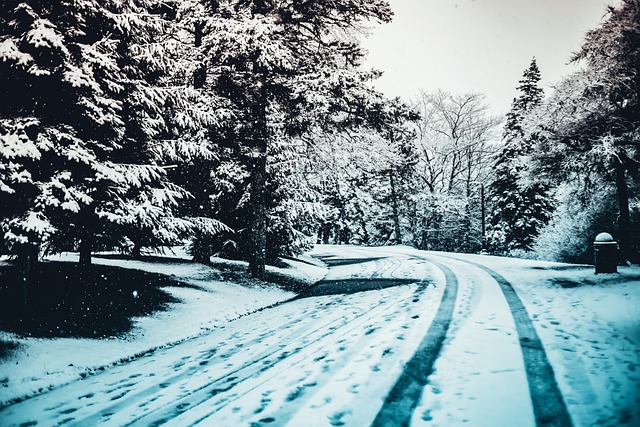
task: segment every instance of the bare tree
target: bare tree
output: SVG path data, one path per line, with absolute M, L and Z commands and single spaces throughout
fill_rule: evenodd
M 443 91 L 428 93 L 421 91 L 414 101 L 414 108 L 418 110 L 423 118 L 415 124 L 416 137 L 414 142 L 418 156 L 416 167 L 418 185 L 422 184 L 426 190 L 417 199 L 415 216 L 422 219 L 422 224 L 414 229 L 419 230 L 420 236 L 414 236 L 414 242 L 420 246 L 431 246 L 428 240 L 442 240 L 444 231 L 448 240 L 454 240 L 453 247 L 439 248 L 444 249 L 471 250 L 475 245 L 475 240 L 469 232 L 472 213 L 472 205 L 491 172 L 491 160 L 496 148 L 495 141 L 499 138 L 495 128 L 501 123 L 501 119 L 490 114 L 484 95 L 476 93 L 462 94 L 454 94 Z M 473 219 L 480 220 L 480 211 Z
M 489 168 L 489 161 L 495 150 L 495 145 L 491 142 L 497 138 L 496 129 L 502 119 L 490 115 L 484 95 L 475 93 L 459 95 L 443 91 L 438 91 L 431 94 L 421 91 L 414 102 L 414 107 L 422 114 L 422 120 L 416 123 L 416 147 L 420 155 L 421 179 L 431 192 L 455 195 L 462 194 L 469 195 L 473 182 L 483 182 Z

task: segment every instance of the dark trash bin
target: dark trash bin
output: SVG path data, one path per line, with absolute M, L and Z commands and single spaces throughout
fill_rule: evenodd
M 595 274 L 602 273 L 617 273 L 618 249 L 618 244 L 609 233 L 604 233 L 604 232 L 597 235 L 595 239 L 594 246 Z

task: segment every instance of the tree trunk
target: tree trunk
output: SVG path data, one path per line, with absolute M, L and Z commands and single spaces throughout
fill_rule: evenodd
M 211 264 L 211 259 L 210 259 L 213 254 L 213 246 L 211 242 L 211 236 L 206 236 L 200 233 L 197 233 L 193 240 L 191 253 L 193 262 L 209 265 Z
M 394 228 L 394 232 L 395 236 L 391 243 L 399 244 L 402 242 L 400 225 L 399 216 L 399 212 L 397 199 L 397 195 L 393 171 L 389 171 L 389 175 L 391 191 L 392 210 L 393 216 Z
M 259 155 L 254 161 L 254 163 L 251 174 L 251 204 L 252 208 L 251 241 L 249 267 L 251 276 L 260 280 L 264 279 L 266 259 L 266 209 L 264 196 L 266 177 L 266 155 Z
M 630 251 L 631 223 L 630 218 L 629 201 L 628 188 L 625 177 L 625 166 L 621 161 L 617 161 L 615 166 L 616 170 L 616 186 L 619 209 L 619 233 L 618 240 L 620 247 L 620 261 L 625 262 L 629 261 Z
M 335 224 L 334 227 L 334 239 L 333 244 L 337 245 L 341 244 L 340 238 L 341 234 L 341 229 L 339 224 Z
M 193 85 L 195 89 L 203 88 L 206 82 L 207 72 L 206 63 L 205 65 L 204 61 L 197 65 L 195 70 L 193 72 Z M 194 47 L 199 48 L 202 46 L 202 40 L 203 42 L 205 24 L 201 21 L 196 21 L 194 25 Z
M 80 240 L 79 249 L 79 265 L 83 267 L 87 267 L 91 265 L 92 259 L 92 241 L 91 237 L 87 234 Z
M 136 242 L 134 242 L 134 245 L 132 249 L 131 254 L 132 259 L 137 260 L 143 259 L 142 258 L 141 251 L 141 245 Z
M 254 100 L 251 110 L 253 121 L 253 134 L 251 159 L 251 179 L 250 204 L 252 212 L 251 227 L 251 239 L 249 251 L 249 271 L 252 277 L 263 280 L 265 275 L 266 253 L 266 225 L 267 215 L 265 195 L 266 179 L 267 144 L 266 101 L 266 90 L 263 77 L 259 77 L 256 86 Z
M 213 245 L 211 242 L 211 237 L 197 231 L 193 239 L 191 253 L 193 262 L 199 263 L 207 265 L 212 264 L 210 259 L 213 254 Z M 206 63 L 202 60 L 196 67 L 193 73 L 193 87 L 196 89 L 201 89 L 206 85 L 207 71 Z M 199 20 L 194 23 L 194 48 L 201 48 L 203 43 L 205 23 Z M 207 195 L 205 186 L 202 207 L 202 215 L 205 217 L 211 217 L 211 211 L 210 201 Z M 218 5 L 210 3 L 216 10 Z
M 481 253 L 485 254 L 487 252 L 486 229 L 486 225 L 485 194 L 485 189 L 484 184 L 481 184 Z
M 38 259 L 38 246 L 34 244 L 25 244 L 18 247 L 18 266 L 21 284 L 20 299 L 20 303 L 24 306 L 28 305 L 30 298 L 30 293 L 32 288 L 33 278 L 33 272 Z

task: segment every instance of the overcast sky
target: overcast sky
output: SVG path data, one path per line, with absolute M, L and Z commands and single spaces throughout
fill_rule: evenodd
M 534 55 L 541 71 L 542 85 L 545 89 L 576 68 L 567 64 L 572 52 L 579 48 L 586 31 L 597 26 L 604 16 L 607 4 L 618 4 L 620 0 L 389 0 L 395 15 L 393 23 L 374 27 L 372 33 L 363 43 L 370 53 L 365 66 L 383 70 L 385 74 L 376 84 L 377 88 L 389 96 L 399 96 L 408 99 L 414 96 L 419 88 L 429 91 L 439 89 L 461 93 L 476 92 L 485 93 L 493 111 L 499 114 L 508 112 L 519 81 Z

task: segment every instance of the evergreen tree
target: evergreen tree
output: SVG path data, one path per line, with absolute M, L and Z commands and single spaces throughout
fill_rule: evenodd
M 530 250 L 533 242 L 540 231 L 550 220 L 553 209 L 553 203 L 549 195 L 548 187 L 540 182 L 526 182 L 528 164 L 525 163 L 528 156 L 532 154 L 535 142 L 531 136 L 526 136 L 523 127 L 524 117 L 543 101 L 543 90 L 539 87 L 540 73 L 535 58 L 525 72 L 518 88 L 520 95 L 513 101 L 511 110 L 507 115 L 503 137 L 504 145 L 498 154 L 495 166 L 495 178 L 488 188 L 492 207 L 488 220 L 489 228 L 489 243 L 494 251 L 505 252 L 516 249 Z
M 555 184 L 580 183 L 574 186 L 576 191 L 585 192 L 583 187 L 590 188 L 597 182 L 607 182 L 610 193 L 618 199 L 618 216 L 607 228 L 619 230 L 616 237 L 619 241 L 624 260 L 638 257 L 637 247 L 638 241 L 634 241 L 630 208 L 637 193 L 640 155 L 638 136 L 640 123 L 640 0 L 623 0 L 619 5 L 609 8 L 605 19 L 599 26 L 588 32 L 581 48 L 573 58 L 574 62 L 582 63 L 583 68 L 562 80 L 550 98 L 530 120 L 530 133 L 538 135 L 539 141 L 535 156 L 537 174 L 546 176 Z M 605 189 L 599 197 L 608 197 Z
M 276 141 L 305 135 L 317 128 L 347 128 L 367 125 L 378 126 L 391 115 L 386 100 L 366 84 L 377 73 L 365 73 L 358 70 L 364 52 L 352 35 L 364 20 L 389 21 L 392 14 L 386 2 L 350 1 L 299 2 L 295 1 L 236 0 L 216 3 L 213 9 L 212 27 L 206 42 L 211 67 L 209 71 L 220 93 L 232 102 L 239 119 L 239 124 L 235 130 L 235 143 L 239 145 L 244 156 L 242 163 L 250 173 L 247 185 L 247 211 L 252 213 L 250 224 L 243 228 L 250 230 L 251 245 L 247 251 L 251 274 L 256 277 L 263 277 L 267 254 L 268 202 L 271 196 L 268 192 L 270 146 Z
M 41 245 L 60 230 L 56 225 L 62 217 L 75 215 L 94 201 L 89 191 L 77 182 L 81 177 L 104 172 L 99 156 L 112 150 L 125 130 L 120 115 L 122 106 L 116 99 L 120 84 L 120 73 L 113 47 L 117 41 L 110 38 L 106 26 L 115 24 L 101 7 L 94 3 L 71 4 L 67 2 L 51 5 L 35 2 L 8 2 L 3 5 L 1 20 L 6 33 L 1 36 L 0 51 L 3 100 L 0 114 L 2 118 L 3 170 L 9 173 L 3 176 L 3 205 L 15 208 L 3 211 L 2 226 L 6 243 L 13 250 L 24 244 Z
M 189 197 L 180 204 L 179 212 L 190 224 L 190 240 L 189 251 L 195 262 L 210 263 L 210 259 L 216 250 L 216 241 L 224 242 L 232 232 L 234 225 L 231 213 L 234 198 L 245 179 L 244 167 L 239 164 L 240 151 L 237 145 L 234 130 L 238 125 L 239 119 L 230 100 L 221 95 L 216 80 L 212 75 L 213 66 L 207 56 L 211 48 L 209 40 L 219 10 L 217 1 L 185 0 L 172 3 L 175 15 L 175 32 L 172 36 L 176 41 L 177 72 L 173 72 L 177 88 L 183 92 L 170 107 L 172 112 L 167 137 L 163 142 L 164 161 L 176 165 L 169 170 L 171 180 L 189 192 Z
M 176 66 L 169 52 L 171 45 L 163 35 L 171 32 L 169 16 L 153 1 L 129 1 L 111 2 L 28 2 L 6 1 L 0 14 L 0 25 L 8 30 L 0 38 L 0 91 L 4 100 L 0 109 L 0 139 L 2 144 L 0 170 L 2 205 L 7 207 L 0 221 L 6 245 L 15 251 L 22 245 L 46 245 L 51 252 L 79 245 L 82 263 L 89 263 L 92 250 L 98 247 L 113 247 L 124 242 L 160 244 L 172 242 L 189 227 L 188 223 L 175 218 L 175 208 L 186 192 L 168 181 L 159 153 L 165 147 L 159 142 L 167 133 L 166 106 L 181 103 L 170 77 Z

